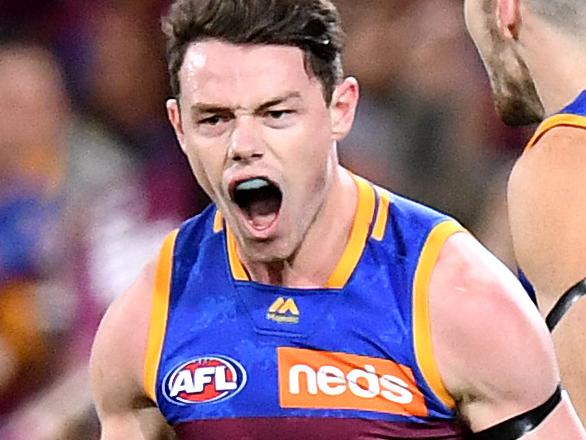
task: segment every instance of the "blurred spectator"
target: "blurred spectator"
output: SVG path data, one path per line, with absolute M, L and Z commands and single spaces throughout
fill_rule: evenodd
M 489 89 L 471 44 L 465 34 L 461 3 L 451 0 L 417 0 L 407 15 L 408 27 L 411 37 L 406 47 L 404 83 L 412 93 L 410 109 L 414 119 L 410 132 L 410 154 L 405 163 L 410 175 L 408 193 L 438 208 L 449 212 L 459 218 L 468 227 L 474 229 L 482 220 L 477 215 L 481 210 L 488 190 L 497 170 L 502 166 L 503 159 L 496 145 L 501 139 L 502 125 L 493 112 Z
M 151 36 L 160 29 L 161 0 L 121 1 L 102 2 L 94 8 L 89 25 L 92 36 L 92 50 L 88 58 L 89 65 L 86 88 L 82 97 L 85 107 L 93 118 L 99 120 L 120 137 L 141 166 L 144 173 L 144 184 L 149 186 L 151 196 L 156 198 L 151 205 L 158 210 L 169 210 L 182 213 L 186 217 L 203 208 L 208 202 L 202 191 L 198 190 L 186 160 L 177 145 L 174 133 L 166 117 L 165 101 L 168 97 L 168 85 L 163 40 Z
M 39 45 L 20 38 L 6 36 L 0 40 L 0 357 L 0 424 L 5 430 L 0 433 L 0 439 L 21 438 L 23 428 L 28 430 L 27 438 L 36 439 L 30 432 L 30 413 L 16 411 L 23 400 L 29 402 L 25 408 L 37 417 L 44 411 L 52 416 L 53 423 L 44 423 L 42 429 L 47 430 L 68 414 L 86 413 L 91 406 L 85 372 L 90 344 L 102 312 L 115 295 L 127 288 L 142 266 L 154 253 L 165 233 L 177 225 L 181 218 L 179 212 L 167 211 L 153 215 L 148 189 L 143 187 L 128 151 L 96 123 L 79 117 L 70 107 L 59 67 L 51 53 Z M 63 389 L 78 384 L 62 402 L 54 402 L 45 398 L 36 399 L 52 381 Z
M 366 176 L 380 185 L 399 190 L 406 177 L 401 157 L 405 155 L 408 148 L 408 135 L 405 124 L 405 116 L 402 108 L 403 98 L 401 73 L 405 60 L 404 46 L 407 42 L 408 35 L 403 27 L 406 2 L 402 0 L 365 0 L 361 2 L 342 0 L 338 2 L 343 19 L 343 23 L 347 38 L 346 49 L 344 53 L 344 65 L 346 74 L 356 76 L 360 84 L 360 97 L 359 106 L 354 126 L 348 137 L 340 143 L 340 154 L 342 162 L 351 169 Z
M 355 126 L 348 138 L 341 143 L 341 158 L 353 169 L 398 192 L 452 214 L 474 232 L 506 230 L 505 218 L 487 213 L 485 204 L 499 188 L 506 173 L 501 171 L 508 163 L 514 150 L 503 147 L 510 133 L 496 117 L 487 81 L 476 53 L 464 30 L 461 2 L 452 0 L 368 0 L 362 2 L 339 0 L 347 35 L 347 47 L 344 60 L 346 72 L 357 76 L 361 85 L 361 97 Z M 495 243 L 496 234 L 491 233 L 491 244 L 500 249 L 507 248 L 508 235 L 502 234 L 504 243 Z
M 54 375 L 54 363 L 49 362 L 52 352 L 58 348 L 52 343 L 51 336 L 63 332 L 72 320 L 70 279 L 64 270 L 56 270 L 63 262 L 67 251 L 55 240 L 63 231 L 63 207 L 65 171 L 67 103 L 57 67 L 49 54 L 39 47 L 16 42 L 3 42 L 0 46 L 0 209 L 0 323 L 3 369 L 0 385 L 4 399 L 0 399 L 0 413 L 8 410 L 18 398 L 31 392 Z M 47 295 L 51 296 L 51 302 L 43 302 Z

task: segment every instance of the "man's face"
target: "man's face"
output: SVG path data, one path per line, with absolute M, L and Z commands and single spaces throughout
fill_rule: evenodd
M 63 142 L 68 119 L 67 102 L 63 85 L 56 64 L 49 54 L 35 47 L 14 47 L 0 50 L 0 168 L 14 173 L 16 164 L 38 154 L 39 150 L 60 146 Z
M 168 101 L 169 117 L 199 183 L 219 208 L 232 228 L 243 252 L 255 260 L 268 262 L 283 260 L 292 256 L 299 246 L 323 202 L 337 162 L 335 142 L 345 135 L 338 128 L 335 97 L 329 108 L 325 102 L 321 83 L 306 70 L 303 53 L 299 48 L 273 45 L 235 45 L 214 40 L 193 43 L 188 49 L 180 72 L 181 98 Z
M 478 49 L 487 71 L 491 84 L 497 110 L 501 118 L 507 125 L 516 126 L 525 125 L 541 121 L 544 117 L 544 109 L 535 87 L 530 71 L 516 49 L 514 38 L 505 38 L 497 23 L 497 0 L 465 0 L 465 15 L 467 28 Z

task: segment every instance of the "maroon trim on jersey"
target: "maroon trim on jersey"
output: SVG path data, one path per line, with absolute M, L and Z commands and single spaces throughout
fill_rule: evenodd
M 357 440 L 378 439 L 395 440 L 416 439 L 439 440 L 461 440 L 469 438 L 467 432 L 463 428 L 453 421 L 444 421 L 413 423 L 402 423 L 351 418 L 303 418 L 229 418 L 210 420 L 192 421 L 176 425 L 175 428 L 180 440 L 193 440 L 197 439 L 216 440 L 236 439 L 257 440 L 307 440 L 311 439 L 330 440 Z

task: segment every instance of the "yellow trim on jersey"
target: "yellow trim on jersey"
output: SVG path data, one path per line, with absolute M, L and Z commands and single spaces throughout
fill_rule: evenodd
M 379 242 L 383 239 L 386 229 L 389 211 L 390 200 L 391 196 L 389 192 L 383 189 L 377 187 L 376 190 L 379 195 L 379 204 L 375 223 L 371 237 Z
M 361 256 L 368 237 L 369 228 L 373 219 L 375 203 L 375 196 L 373 187 L 364 179 L 356 175 L 352 175 L 358 188 L 358 204 L 348 243 L 339 261 L 327 282 L 326 287 L 339 289 L 344 287 L 356 266 Z
M 442 248 L 447 239 L 456 232 L 464 231 L 463 227 L 453 220 L 448 220 L 435 226 L 428 236 L 420 255 L 414 278 L 413 293 L 413 329 L 415 353 L 418 365 L 427 383 L 439 399 L 449 408 L 455 408 L 455 402 L 443 384 L 433 354 L 431 338 L 431 326 L 429 312 L 429 287 L 432 273 Z
M 586 117 L 584 116 L 569 114 L 557 114 L 548 118 L 541 123 L 525 148 L 526 151 L 533 147 L 541 138 L 546 132 L 558 126 L 565 126 L 582 128 L 586 128 Z
M 236 240 L 229 225 L 226 229 L 227 245 L 228 251 L 228 255 L 230 267 L 233 278 L 238 281 L 248 281 L 249 279 L 248 275 L 241 262 L 238 256 L 237 249 L 237 245 Z
M 223 217 L 220 211 L 218 210 L 217 209 L 214 217 L 213 230 L 214 233 L 217 233 L 223 230 Z
M 170 233 L 165 239 L 160 252 L 157 264 L 152 295 L 152 307 L 150 315 L 150 320 L 144 369 L 144 385 L 147 396 L 156 404 L 156 385 L 157 375 L 167 323 L 169 301 L 171 282 L 173 259 L 173 251 L 176 238 L 178 233 L 178 228 Z

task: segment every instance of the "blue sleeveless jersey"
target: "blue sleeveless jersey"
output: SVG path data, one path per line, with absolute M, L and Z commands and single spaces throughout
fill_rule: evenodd
M 586 91 L 582 91 L 574 101 L 560 111 L 559 114 L 577 115 L 586 117 Z
M 434 264 L 447 237 L 463 229 L 454 220 L 419 204 L 391 194 L 355 176 L 360 196 L 350 237 L 338 264 L 324 288 L 306 289 L 271 286 L 250 281 L 238 257 L 235 239 L 213 205 L 166 238 L 158 264 L 145 369 L 145 390 L 182 439 L 346 439 L 461 439 L 467 436 L 456 418 L 454 402 L 442 383 L 432 354 L 428 308 L 428 288 Z
M 525 152 L 533 148 L 542 137 L 550 130 L 556 127 L 562 126 L 586 129 L 586 91 L 582 91 L 574 101 L 555 114 L 545 119 L 539 126 L 525 148 Z M 529 294 L 532 300 L 537 303 L 535 291 L 531 283 L 519 268 L 519 279 Z

